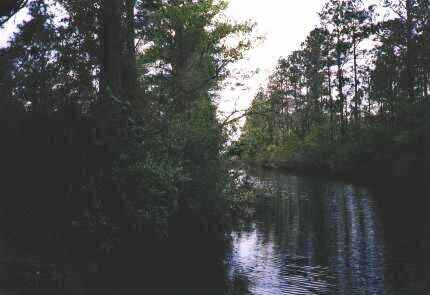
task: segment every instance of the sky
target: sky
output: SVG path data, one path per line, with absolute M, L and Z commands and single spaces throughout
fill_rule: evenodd
M 250 51 L 247 56 L 247 59 L 233 66 L 233 70 L 258 71 L 258 73 L 246 81 L 247 89 L 243 90 L 238 88 L 234 90 L 228 87 L 221 92 L 222 99 L 220 105 L 220 110 L 227 113 L 237 109 L 242 110 L 249 106 L 250 102 L 260 87 L 264 85 L 273 69 L 274 69 L 279 58 L 288 56 L 291 52 L 299 48 L 300 44 L 304 41 L 309 32 L 318 24 L 318 14 L 326 0 L 230 0 L 230 5 L 226 13 L 227 16 L 237 21 L 254 20 L 257 24 L 256 33 L 265 37 L 264 42 Z
M 28 9 L 24 8 L 7 21 L 4 26 L 0 28 L 0 48 L 7 46 L 8 43 L 7 43 L 14 31 L 15 33 L 17 26 L 17 25 L 21 24 L 26 18 L 27 20 L 27 13 Z

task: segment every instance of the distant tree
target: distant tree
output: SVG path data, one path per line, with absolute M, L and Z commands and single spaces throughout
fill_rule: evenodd
M 407 149 L 417 154 L 423 154 L 416 141 L 428 142 L 423 133 L 427 125 L 424 113 L 428 110 L 429 84 L 429 22 L 430 4 L 428 0 L 384 0 L 384 11 L 390 11 L 383 20 L 377 21 L 378 6 L 366 7 L 362 0 L 328 0 L 320 13 L 320 25 L 310 33 L 299 49 L 280 60 L 269 80 L 266 89 L 262 92 L 270 110 L 267 116 L 255 119 L 251 111 L 247 117 L 246 130 L 240 140 L 242 150 L 248 142 L 256 142 L 262 132 L 267 132 L 268 138 L 258 145 L 258 159 L 284 157 L 294 162 L 290 164 L 294 167 L 297 160 L 301 165 L 342 171 L 346 166 L 365 165 L 372 166 L 369 159 L 388 159 L 382 151 L 389 146 L 394 146 L 390 156 L 399 155 Z M 261 101 L 260 93 L 256 100 Z M 249 132 L 251 125 L 255 127 Z

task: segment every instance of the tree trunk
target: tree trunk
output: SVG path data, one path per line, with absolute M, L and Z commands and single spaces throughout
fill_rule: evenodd
M 359 121 L 359 106 L 358 87 L 358 83 L 357 64 L 357 45 L 356 38 L 357 37 L 353 36 L 353 58 L 354 66 L 353 64 L 354 70 L 354 116 L 354 120 L 357 125 Z
M 344 85 L 341 61 L 340 53 L 338 51 L 337 56 L 337 69 L 338 89 L 338 94 L 340 99 L 341 107 L 340 113 L 341 117 L 340 120 L 341 120 L 340 124 L 342 137 L 345 133 L 345 125 L 346 120 L 345 111 L 345 97 L 343 91 Z
M 328 83 L 329 91 L 329 115 L 330 125 L 329 132 L 330 132 L 329 136 L 332 141 L 334 137 L 333 126 L 333 115 L 334 111 L 333 107 L 334 107 L 333 97 L 331 79 L 331 72 L 330 67 L 328 67 L 327 72 Z
M 406 0 L 406 11 L 407 15 L 406 20 L 406 24 L 407 54 L 406 60 L 407 74 L 407 90 L 410 102 L 415 100 L 415 94 L 414 87 L 415 79 L 414 74 L 415 76 L 414 65 L 415 67 L 414 59 L 413 28 L 414 30 L 413 17 L 413 5 L 412 0 Z
M 134 9 L 136 0 L 127 0 L 126 3 L 126 55 L 124 59 L 124 77 L 123 81 L 124 89 L 124 93 L 127 99 L 134 102 L 137 98 L 137 80 L 136 61 L 135 38 L 135 28 Z
M 102 35 L 101 42 L 103 54 L 101 76 L 100 91 L 104 97 L 107 93 L 107 89 L 110 89 L 111 93 L 117 96 L 122 96 L 121 65 L 121 51 L 122 47 L 121 32 L 121 22 L 122 0 L 110 0 L 108 1 L 102 1 Z

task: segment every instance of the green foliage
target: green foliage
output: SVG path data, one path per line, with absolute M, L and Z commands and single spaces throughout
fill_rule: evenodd
M 166 112 L 183 112 L 192 104 L 194 100 L 213 92 L 219 88 L 221 82 L 230 74 L 226 66 L 243 58 L 243 53 L 251 47 L 253 24 L 249 23 L 233 23 L 223 15 L 227 5 L 227 1 L 200 0 L 202 1 L 154 1 L 150 3 L 139 1 L 138 6 L 138 35 L 143 41 L 145 48 L 144 54 L 138 57 L 138 67 L 141 79 L 148 85 L 146 90 L 149 95 L 156 95 L 160 97 L 162 106 Z M 175 104 L 169 103 L 171 98 L 175 98 Z M 234 39 L 236 43 L 228 42 Z
M 366 7 L 361 0 L 329 0 L 320 13 L 321 24 L 311 32 L 299 50 L 280 60 L 266 88 L 256 96 L 248 114 L 239 142 L 234 145 L 237 153 L 244 159 L 300 170 L 321 170 L 341 174 L 352 174 L 365 171 L 376 173 L 386 167 L 384 173 L 388 175 L 397 169 L 397 162 L 414 162 L 409 160 L 423 157 L 428 160 L 428 141 L 422 132 L 429 129 L 425 119 L 429 95 L 429 63 L 420 62 L 428 59 L 429 54 L 421 36 L 428 33 L 428 28 L 422 27 L 429 19 L 416 8 L 423 3 L 419 1 L 387 1 L 386 6 L 399 14 L 397 18 L 379 22 L 375 22 L 376 6 Z M 361 44 L 370 40 L 378 40 L 371 51 Z M 428 161 L 418 164 L 421 168 L 430 166 Z M 259 116 L 262 111 L 265 115 Z
M 182 264 L 164 258 L 169 247 L 181 253 L 174 261 L 182 261 L 182 251 L 190 251 L 197 262 L 193 270 L 222 262 L 230 223 L 245 200 L 237 194 L 235 178 L 228 171 L 223 154 L 227 132 L 217 118 L 216 93 L 229 73 L 227 66 L 241 59 L 245 51 L 251 47 L 253 23 L 232 23 L 223 14 L 228 3 L 224 1 L 137 1 L 137 16 L 133 17 L 135 1 L 94 1 L 90 3 L 68 0 L 50 1 L 35 0 L 30 2 L 30 18 L 20 26 L 9 47 L 0 50 L 1 122 L 0 129 L 10 141 L 1 147 L 2 178 L 11 177 L 10 185 L 16 193 L 2 198 L 2 208 L 9 208 L 10 214 L 0 213 L 2 224 L 10 224 L 8 230 L 18 237 L 15 242 L 22 245 L 33 244 L 31 252 L 17 255 L 36 255 L 42 259 L 79 265 L 79 270 L 86 263 L 109 265 L 114 261 L 132 261 L 152 275 L 153 268 L 147 265 L 156 255 L 160 261 L 168 260 L 162 268 L 180 268 Z M 64 18 L 58 22 L 50 13 L 57 4 L 63 9 Z M 126 87 L 136 84 L 132 72 L 137 72 L 138 84 L 134 92 Z M 138 41 L 136 58 L 134 32 Z M 23 179 L 29 184 L 28 189 L 22 186 Z M 116 16 L 113 20 L 106 21 L 107 16 Z M 204 262 L 216 256 L 215 261 Z M 64 252 L 73 258 L 63 257 Z

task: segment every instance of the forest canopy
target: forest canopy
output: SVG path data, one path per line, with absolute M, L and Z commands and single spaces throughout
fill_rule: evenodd
M 430 2 L 426 0 L 409 0 L 381 1 L 379 6 L 367 6 L 364 0 L 328 0 L 320 13 L 320 22 L 298 49 L 279 61 L 266 87 L 262 88 L 254 99 L 239 141 L 232 149 L 233 153 L 239 154 L 244 158 L 277 164 L 304 170 L 319 169 L 340 174 L 367 173 L 372 170 L 372 175 L 401 174 L 408 175 L 409 169 L 421 167 L 428 162 L 430 144 L 428 115 L 430 108 Z

